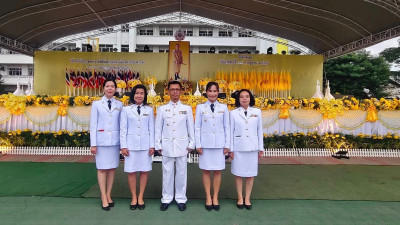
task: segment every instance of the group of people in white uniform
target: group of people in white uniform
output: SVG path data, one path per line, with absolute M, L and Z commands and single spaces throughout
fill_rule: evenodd
M 124 171 L 128 173 L 128 182 L 132 197 L 130 205 L 130 210 L 145 209 L 145 203 L 143 198 L 148 177 L 148 172 L 152 170 L 152 156 L 156 150 L 162 155 L 162 196 L 160 210 L 165 212 L 174 199 L 180 211 L 186 210 L 187 164 L 187 154 L 195 149 L 199 155 L 199 166 L 203 173 L 203 183 L 206 197 L 205 210 L 220 210 L 218 197 L 221 181 L 221 170 L 225 170 L 225 155 L 229 154 L 231 158 L 231 172 L 235 177 L 238 200 L 236 205 L 240 209 L 247 208 L 249 211 L 252 207 L 250 199 L 254 178 L 258 173 L 258 157 L 261 157 L 263 150 L 263 137 L 261 111 L 253 107 L 255 103 L 254 97 L 249 90 L 243 89 L 237 92 L 235 104 L 237 108 L 229 112 L 226 105 L 218 102 L 219 88 L 218 84 L 214 82 L 208 83 L 206 87 L 207 102 L 198 105 L 196 109 L 196 116 L 194 121 L 191 106 L 180 103 L 180 97 L 183 91 L 181 83 L 177 81 L 170 81 L 167 86 L 170 102 L 157 108 L 156 118 L 154 118 L 153 108 L 147 105 L 147 91 L 145 86 L 139 84 L 133 88 L 130 97 L 131 105 L 123 107 L 123 103 L 113 98 L 116 90 L 116 81 L 107 79 L 104 83 L 104 96 L 99 100 L 93 102 L 91 112 L 90 132 L 91 152 L 95 155 L 98 179 L 101 195 L 101 206 L 103 210 L 109 211 L 114 205 L 111 194 L 116 169 L 119 165 L 119 152 L 125 157 Z M 136 173 L 140 173 L 139 184 L 139 193 L 136 192 Z M 245 178 L 245 195 L 243 198 L 243 178 Z

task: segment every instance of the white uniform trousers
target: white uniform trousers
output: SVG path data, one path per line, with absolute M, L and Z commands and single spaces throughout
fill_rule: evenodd
M 162 159 L 163 178 L 162 193 L 162 197 L 161 202 L 164 203 L 168 203 L 168 204 L 172 202 L 174 198 L 174 185 L 175 187 L 175 201 L 178 203 L 186 203 L 187 199 L 186 195 L 187 181 L 187 156 L 177 157 L 169 157 L 163 156 Z M 174 163 L 176 163 L 176 168 L 175 183 L 174 180 L 174 171 L 175 167 Z

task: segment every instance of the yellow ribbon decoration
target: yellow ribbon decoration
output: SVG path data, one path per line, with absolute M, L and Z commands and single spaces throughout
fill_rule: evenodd
M 370 106 L 368 109 L 368 111 L 366 119 L 367 122 L 374 122 L 378 120 L 378 116 L 377 113 L 378 113 L 375 106 Z
M 281 119 L 285 119 L 289 118 L 289 106 L 287 105 L 283 105 L 280 107 L 280 111 L 279 118 Z
M 60 116 L 66 116 L 68 112 L 68 107 L 66 105 L 62 104 L 60 104 L 60 106 L 57 111 L 57 114 Z

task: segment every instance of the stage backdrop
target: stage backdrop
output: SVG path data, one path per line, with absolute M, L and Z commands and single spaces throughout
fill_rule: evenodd
M 292 83 L 291 96 L 298 98 L 310 98 L 315 93 L 316 81 L 318 78 L 322 83 L 323 63 L 323 55 L 308 55 L 304 56 L 294 55 L 276 55 L 254 54 L 248 54 L 244 55 L 238 54 L 191 54 L 191 78 L 195 81 L 205 76 L 214 77 L 218 70 L 224 70 L 225 72 L 236 71 L 249 71 L 253 70 L 258 71 L 279 71 L 284 70 L 289 71 L 292 78 Z
M 160 87 L 162 82 L 168 78 L 168 53 L 122 53 L 100 52 L 80 52 L 41 51 L 35 52 L 34 59 L 34 87 L 37 94 L 65 94 L 65 69 L 94 69 L 98 70 L 119 69 L 129 69 L 139 72 L 142 80 L 146 76 L 151 75 L 156 77 L 159 81 L 156 87 Z M 279 71 L 283 70 L 290 71 L 292 79 L 292 86 L 291 95 L 297 98 L 304 97 L 309 98 L 314 94 L 317 78 L 322 82 L 323 61 L 323 57 L 319 55 L 302 56 L 294 55 L 260 55 L 254 54 L 250 55 L 230 54 L 208 54 L 192 53 L 190 56 L 190 81 L 197 81 L 203 77 L 207 77 L 214 78 L 219 69 L 226 72 L 235 71 L 249 71 L 253 70 L 268 71 Z

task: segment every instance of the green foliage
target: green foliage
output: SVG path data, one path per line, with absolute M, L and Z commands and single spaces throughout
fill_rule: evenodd
M 36 131 L 38 132 L 33 132 L 27 129 L 22 131 L 20 130 L 9 132 L 0 132 L 0 146 L 17 146 L 40 147 L 90 147 L 90 136 L 88 132 L 84 131 L 80 131 L 70 132 L 65 130 L 56 132 L 50 132 L 48 131 L 44 132 Z
M 331 93 L 335 93 L 337 92 L 344 95 L 353 95 L 357 98 L 364 98 L 363 88 L 367 88 L 379 98 L 385 95 L 383 91 L 384 86 L 388 84 L 390 73 L 390 66 L 383 57 L 375 57 L 364 51 L 360 51 L 360 52 L 348 54 L 337 58 L 327 60 L 324 64 L 324 66 L 326 77 L 330 82 Z
M 400 64 L 400 47 L 395 48 L 395 47 L 391 48 L 388 48 L 382 51 L 379 55 L 387 60 L 388 62 L 393 63 Z
M 356 136 L 352 135 L 347 135 L 338 133 L 334 134 L 330 133 L 319 135 L 316 133 L 310 133 L 306 134 L 302 133 L 283 133 L 280 135 L 268 135 L 264 137 L 264 148 L 316 148 L 333 149 L 331 150 L 340 149 L 400 149 L 400 143 L 398 134 L 389 134 L 382 136 L 375 136 L 377 135 L 370 136 L 361 134 Z
M 375 135 L 371 136 L 361 134 L 356 136 L 337 133 L 336 134 L 328 133 L 320 135 L 315 132 L 306 134 L 302 133 L 285 133 L 273 135 L 268 135 L 264 136 L 264 148 L 314 148 L 337 149 L 400 149 L 399 135 L 397 133 L 380 136 Z M 0 146 L 16 146 L 39 147 L 90 147 L 90 134 L 86 131 L 77 131 L 71 132 L 63 130 L 56 132 L 33 132 L 27 129 L 23 131 L 19 130 L 8 132 L 0 132 Z

